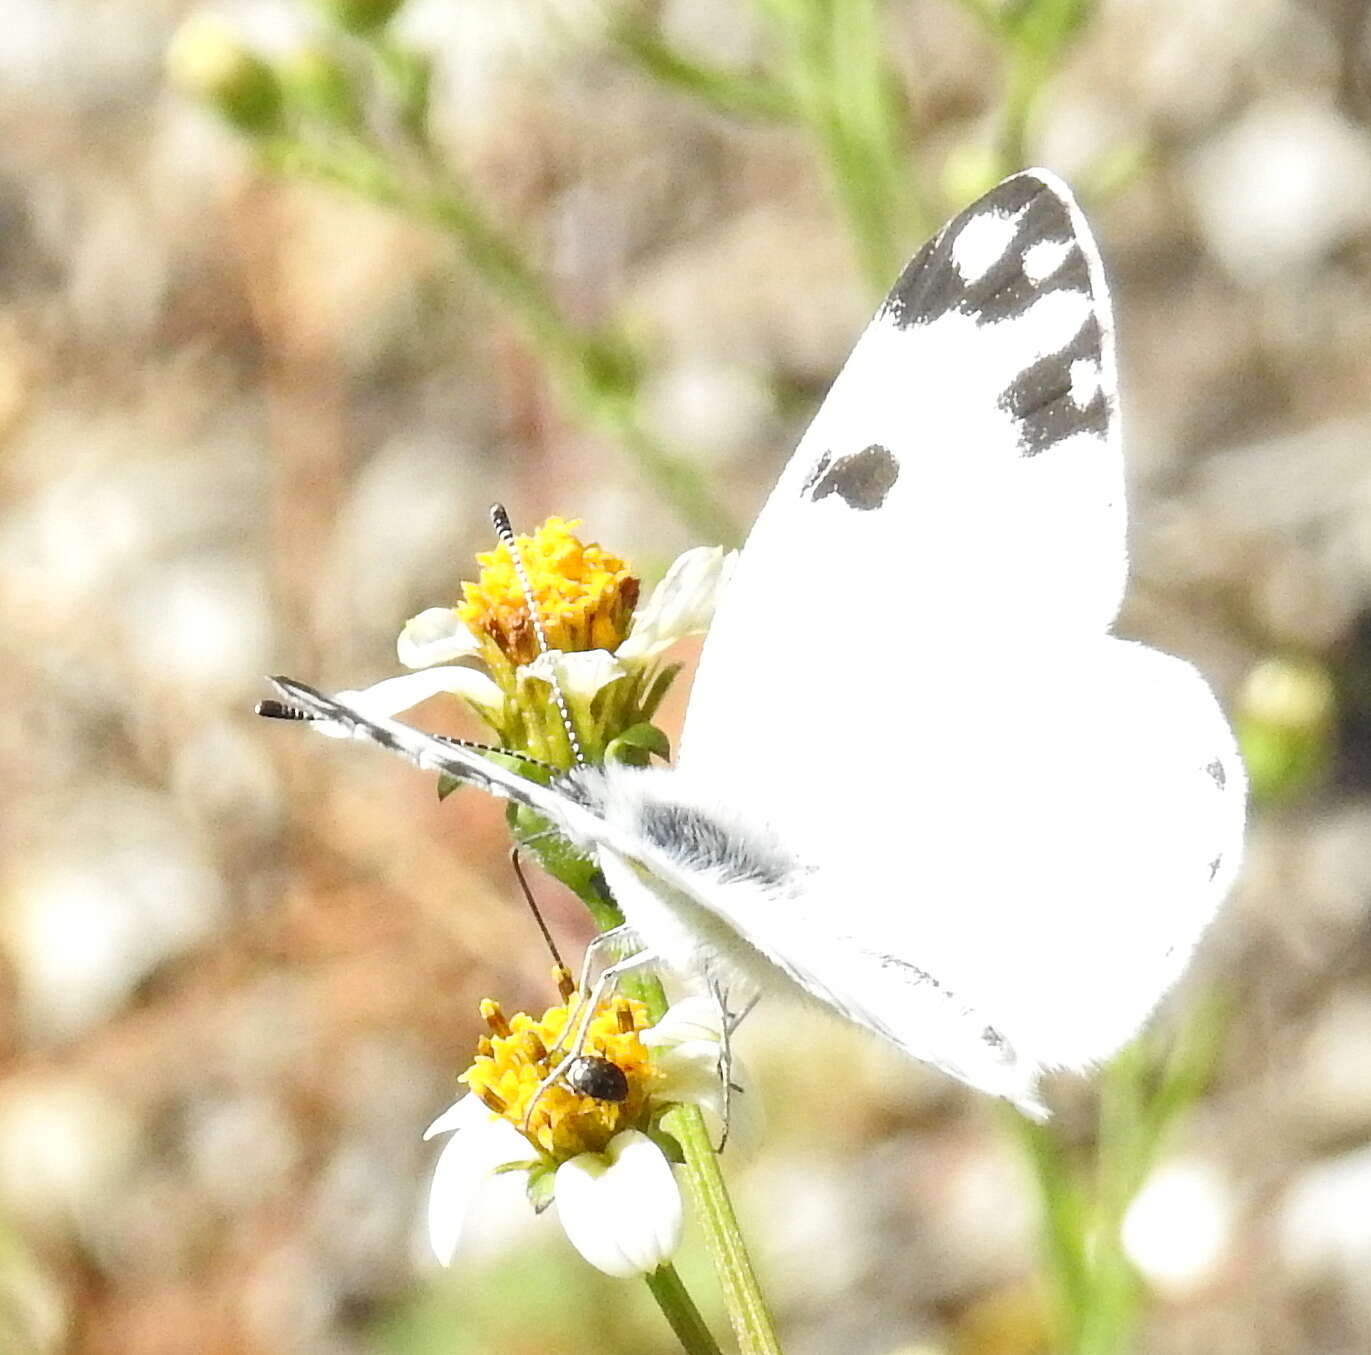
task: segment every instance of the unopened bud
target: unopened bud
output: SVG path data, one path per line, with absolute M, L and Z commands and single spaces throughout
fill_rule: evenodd
M 1332 680 L 1325 667 L 1312 661 L 1282 657 L 1265 659 L 1250 671 L 1239 692 L 1234 722 L 1255 798 L 1286 798 L 1306 788 L 1324 768 L 1331 750 L 1337 698 Z
M 183 92 L 214 107 L 224 119 L 243 132 L 259 135 L 276 130 L 281 122 L 283 100 L 280 83 L 271 65 L 249 49 L 229 26 L 209 13 L 194 14 L 176 31 L 167 50 L 166 69 L 170 82 Z
M 373 33 L 385 26 L 400 8 L 405 0 L 315 0 L 317 7 L 331 23 L 344 30 L 359 36 Z

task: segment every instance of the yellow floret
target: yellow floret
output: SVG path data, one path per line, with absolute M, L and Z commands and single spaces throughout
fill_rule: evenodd
M 525 566 L 550 648 L 568 652 L 600 648 L 612 651 L 625 639 L 639 593 L 639 583 L 623 560 L 595 544 L 584 545 L 572 532 L 580 523 L 553 516 L 531 535 L 517 537 L 518 550 Z M 476 635 L 485 637 L 508 663 L 529 664 L 538 656 L 538 644 L 521 584 L 508 548 L 503 545 L 477 556 L 481 571 L 478 581 L 463 583 L 464 600 L 457 608 L 458 616 Z

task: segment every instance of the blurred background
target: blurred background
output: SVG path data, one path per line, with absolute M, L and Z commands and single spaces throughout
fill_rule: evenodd
M 472 793 L 438 804 L 428 777 L 252 717 L 268 671 L 350 688 L 395 672 L 394 637 L 408 615 L 456 598 L 497 497 L 525 527 L 555 511 L 655 578 L 680 548 L 741 533 L 880 294 L 924 235 L 1005 171 L 1043 162 L 1073 180 L 1090 209 L 1115 286 L 1124 384 L 1134 575 L 1121 627 L 1199 663 L 1240 725 L 1255 802 L 1244 878 L 1154 1032 L 1093 1087 L 1063 1079 L 1050 1131 L 1028 1136 L 994 1106 L 821 1020 L 762 1011 L 739 1036 L 771 1120 L 762 1149 L 726 1164 L 790 1353 L 945 1355 L 1091 1348 L 1052 1316 L 1073 1245 L 1096 1269 L 1067 1301 L 1105 1314 L 1095 1349 L 1339 1355 L 1371 1348 L 1371 29 L 1359 0 L 660 0 L 253 1 L 200 12 L 176 0 L 7 0 L 0 37 L 0 1182 L 0 1348 L 18 1353 L 383 1355 L 673 1350 L 645 1289 L 591 1272 L 546 1218 L 487 1218 L 449 1273 L 428 1259 L 420 1217 L 435 1150 L 419 1133 L 451 1100 L 488 994 L 512 1009 L 550 1003 L 547 961 L 507 872 L 502 815 Z M 690 1241 L 681 1268 L 723 1337 L 708 1261 Z M 544 884 L 539 894 L 569 944 L 589 930 L 575 900 Z

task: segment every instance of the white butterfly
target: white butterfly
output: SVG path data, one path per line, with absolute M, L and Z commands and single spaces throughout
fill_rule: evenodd
M 286 678 L 275 681 L 284 698 L 328 732 L 352 734 L 535 809 L 597 860 L 634 933 L 672 970 L 729 986 L 812 998 L 955 1077 L 1040 1115 L 1036 1081 L 1049 1068 L 1085 1069 L 1121 1047 L 1178 977 L 1234 877 L 1242 846 L 1246 780 L 1230 730 L 1204 680 L 1185 662 L 1109 633 L 1126 582 L 1125 513 L 1110 305 L 1097 249 L 1071 192 L 1051 174 L 1034 170 L 1007 179 L 949 223 L 909 264 L 852 353 L 754 526 L 703 649 L 675 768 L 584 767 L 543 788 L 469 751 L 391 720 L 373 720 Z

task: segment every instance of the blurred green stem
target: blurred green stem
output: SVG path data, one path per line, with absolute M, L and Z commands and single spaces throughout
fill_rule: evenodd
M 752 0 L 764 16 L 781 52 L 774 72 L 748 75 L 711 66 L 677 50 L 655 33 L 648 19 L 635 14 L 621 23 L 614 33 L 618 46 L 650 76 L 722 112 L 797 124 L 809 133 L 822 161 L 833 197 L 846 218 L 863 274 L 874 290 L 884 292 L 913 244 L 924 237 L 931 222 L 916 193 L 910 170 L 911 137 L 899 82 L 889 60 L 889 39 L 884 20 L 884 0 Z
M 630 455 L 642 473 L 704 539 L 734 545 L 740 535 L 731 514 L 691 464 L 671 452 L 643 426 L 637 407 L 639 357 L 623 336 L 612 332 L 587 333 L 574 328 L 554 302 L 551 288 L 450 172 L 403 176 L 386 156 L 355 140 L 321 145 L 283 134 L 261 144 L 267 163 L 279 171 L 340 186 L 367 200 L 430 223 L 454 238 L 489 289 L 511 310 L 548 365 L 559 388 L 577 410 L 612 434 Z
M 1144 1036 L 1123 1050 L 1100 1075 L 1096 1140 L 1089 1164 L 1075 1164 L 1058 1131 L 1010 1112 L 1037 1183 L 1041 1203 L 1044 1247 L 1056 1311 L 1059 1347 L 1070 1355 L 1117 1355 L 1128 1348 L 1136 1329 L 1142 1295 L 1138 1279 L 1122 1245 L 1122 1225 L 1129 1206 L 1155 1164 L 1175 1123 L 1200 1098 L 1211 1079 L 1227 1020 L 1228 1004 L 1215 994 L 1198 1000 L 1190 1017 L 1162 1056 L 1157 1039 Z
M 847 220 L 864 277 L 877 293 L 886 290 L 912 244 L 927 235 L 930 222 L 917 199 L 910 171 L 911 138 L 899 83 L 889 61 L 889 39 L 884 19 L 884 0 L 753 0 L 767 16 L 784 53 L 784 75 L 801 120 L 814 139 L 828 175 L 831 190 Z
M 633 15 L 613 27 L 611 36 L 621 51 L 654 79 L 696 99 L 721 113 L 770 121 L 792 120 L 798 112 L 787 90 L 772 79 L 732 71 L 700 61 L 674 48 L 660 38 L 645 19 Z

